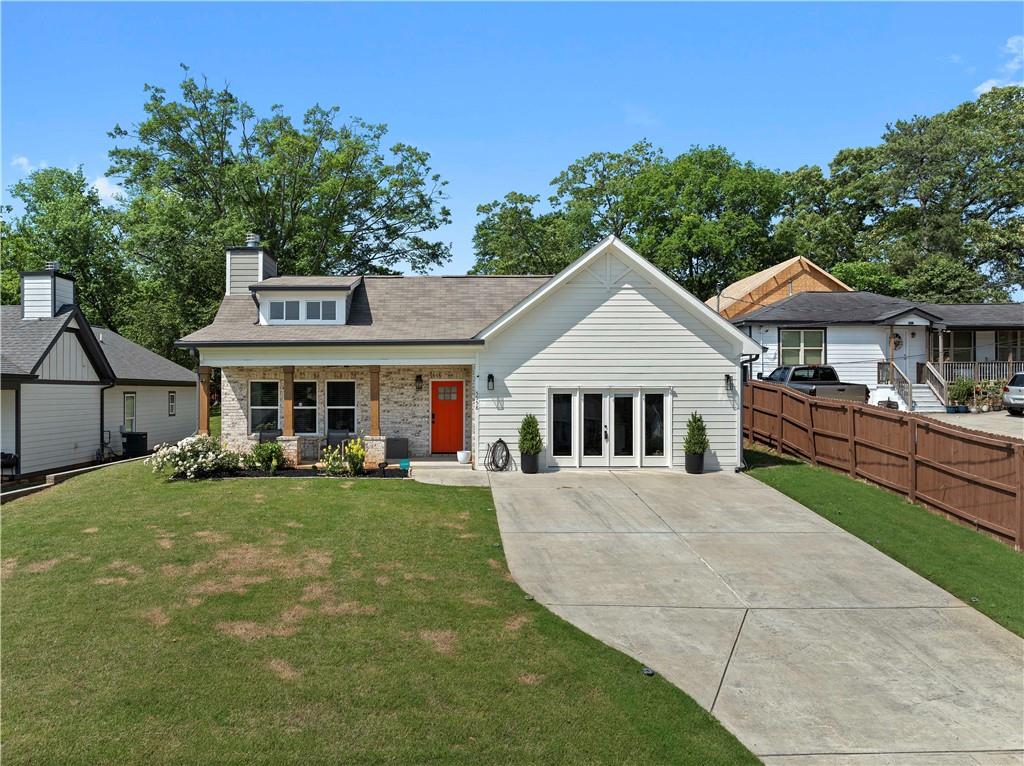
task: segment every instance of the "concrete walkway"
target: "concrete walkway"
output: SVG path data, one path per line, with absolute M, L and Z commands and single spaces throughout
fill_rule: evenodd
M 710 710 L 755 753 L 771 766 L 1024 764 L 1024 642 L 965 604 L 787 497 L 745 475 L 723 473 L 693 476 L 672 472 L 564 471 L 537 475 L 489 474 L 503 540 L 512 575 L 525 590 L 566 620 L 650 666 Z

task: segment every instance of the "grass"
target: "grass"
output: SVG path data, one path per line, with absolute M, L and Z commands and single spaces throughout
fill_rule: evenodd
M 137 462 L 104 469 L 3 507 L 3 738 L 5 763 L 435 763 L 740 764 L 757 762 L 712 716 L 661 677 L 645 678 L 638 663 L 577 630 L 527 598 L 507 574 L 490 493 L 482 488 L 441 487 L 396 480 L 259 479 L 164 483 Z
M 221 409 L 219 405 L 217 406 L 211 407 L 209 419 L 209 430 L 212 437 L 219 439 L 221 432 Z
M 1005 544 L 964 526 L 950 521 L 885 490 L 836 472 L 759 450 L 747 450 L 745 456 L 751 475 L 804 505 L 966 602 L 1016 634 L 1024 637 L 1024 557 Z

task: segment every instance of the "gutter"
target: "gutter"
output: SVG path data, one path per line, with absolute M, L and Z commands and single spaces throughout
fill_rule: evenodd
M 105 398 L 105 392 L 110 389 L 116 386 L 116 381 L 104 386 L 100 389 L 100 402 L 99 435 L 99 451 L 101 462 L 104 455 Z

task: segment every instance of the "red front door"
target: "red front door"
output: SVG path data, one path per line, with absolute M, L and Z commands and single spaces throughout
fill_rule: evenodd
M 431 452 L 436 453 L 452 453 L 463 449 L 463 381 L 431 381 Z

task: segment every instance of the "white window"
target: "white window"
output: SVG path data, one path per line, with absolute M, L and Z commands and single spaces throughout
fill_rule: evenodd
M 299 321 L 300 317 L 300 301 L 296 300 L 270 300 L 269 315 L 271 321 Z
M 125 432 L 135 432 L 137 423 L 136 412 L 136 394 L 133 392 L 125 392 L 123 400 L 123 427 Z
M 295 434 L 313 434 L 317 432 L 317 384 L 313 380 L 293 383 L 293 416 Z
M 825 363 L 825 331 L 821 329 L 802 329 L 798 330 L 780 330 L 780 348 L 779 365 L 798 365 L 821 364 Z
M 1007 361 L 1012 358 L 1015 362 L 1024 360 L 1024 331 L 1018 330 L 999 330 L 996 334 L 996 359 L 1000 361 Z
M 947 332 L 943 342 L 943 359 L 939 360 L 939 334 L 933 332 L 931 336 L 932 350 L 932 358 L 939 361 L 970 362 L 975 360 L 975 336 L 973 331 L 957 331 Z
M 304 318 L 308 321 L 318 321 L 331 322 L 335 321 L 337 316 L 336 301 L 332 300 L 318 300 L 314 301 L 305 301 L 305 307 L 306 313 Z
M 351 381 L 327 381 L 327 431 L 337 431 L 351 433 L 356 432 L 355 397 L 355 383 Z
M 176 416 L 176 391 L 168 391 L 168 416 L 172 417 Z
M 250 432 L 279 430 L 279 416 L 278 381 L 250 381 Z

